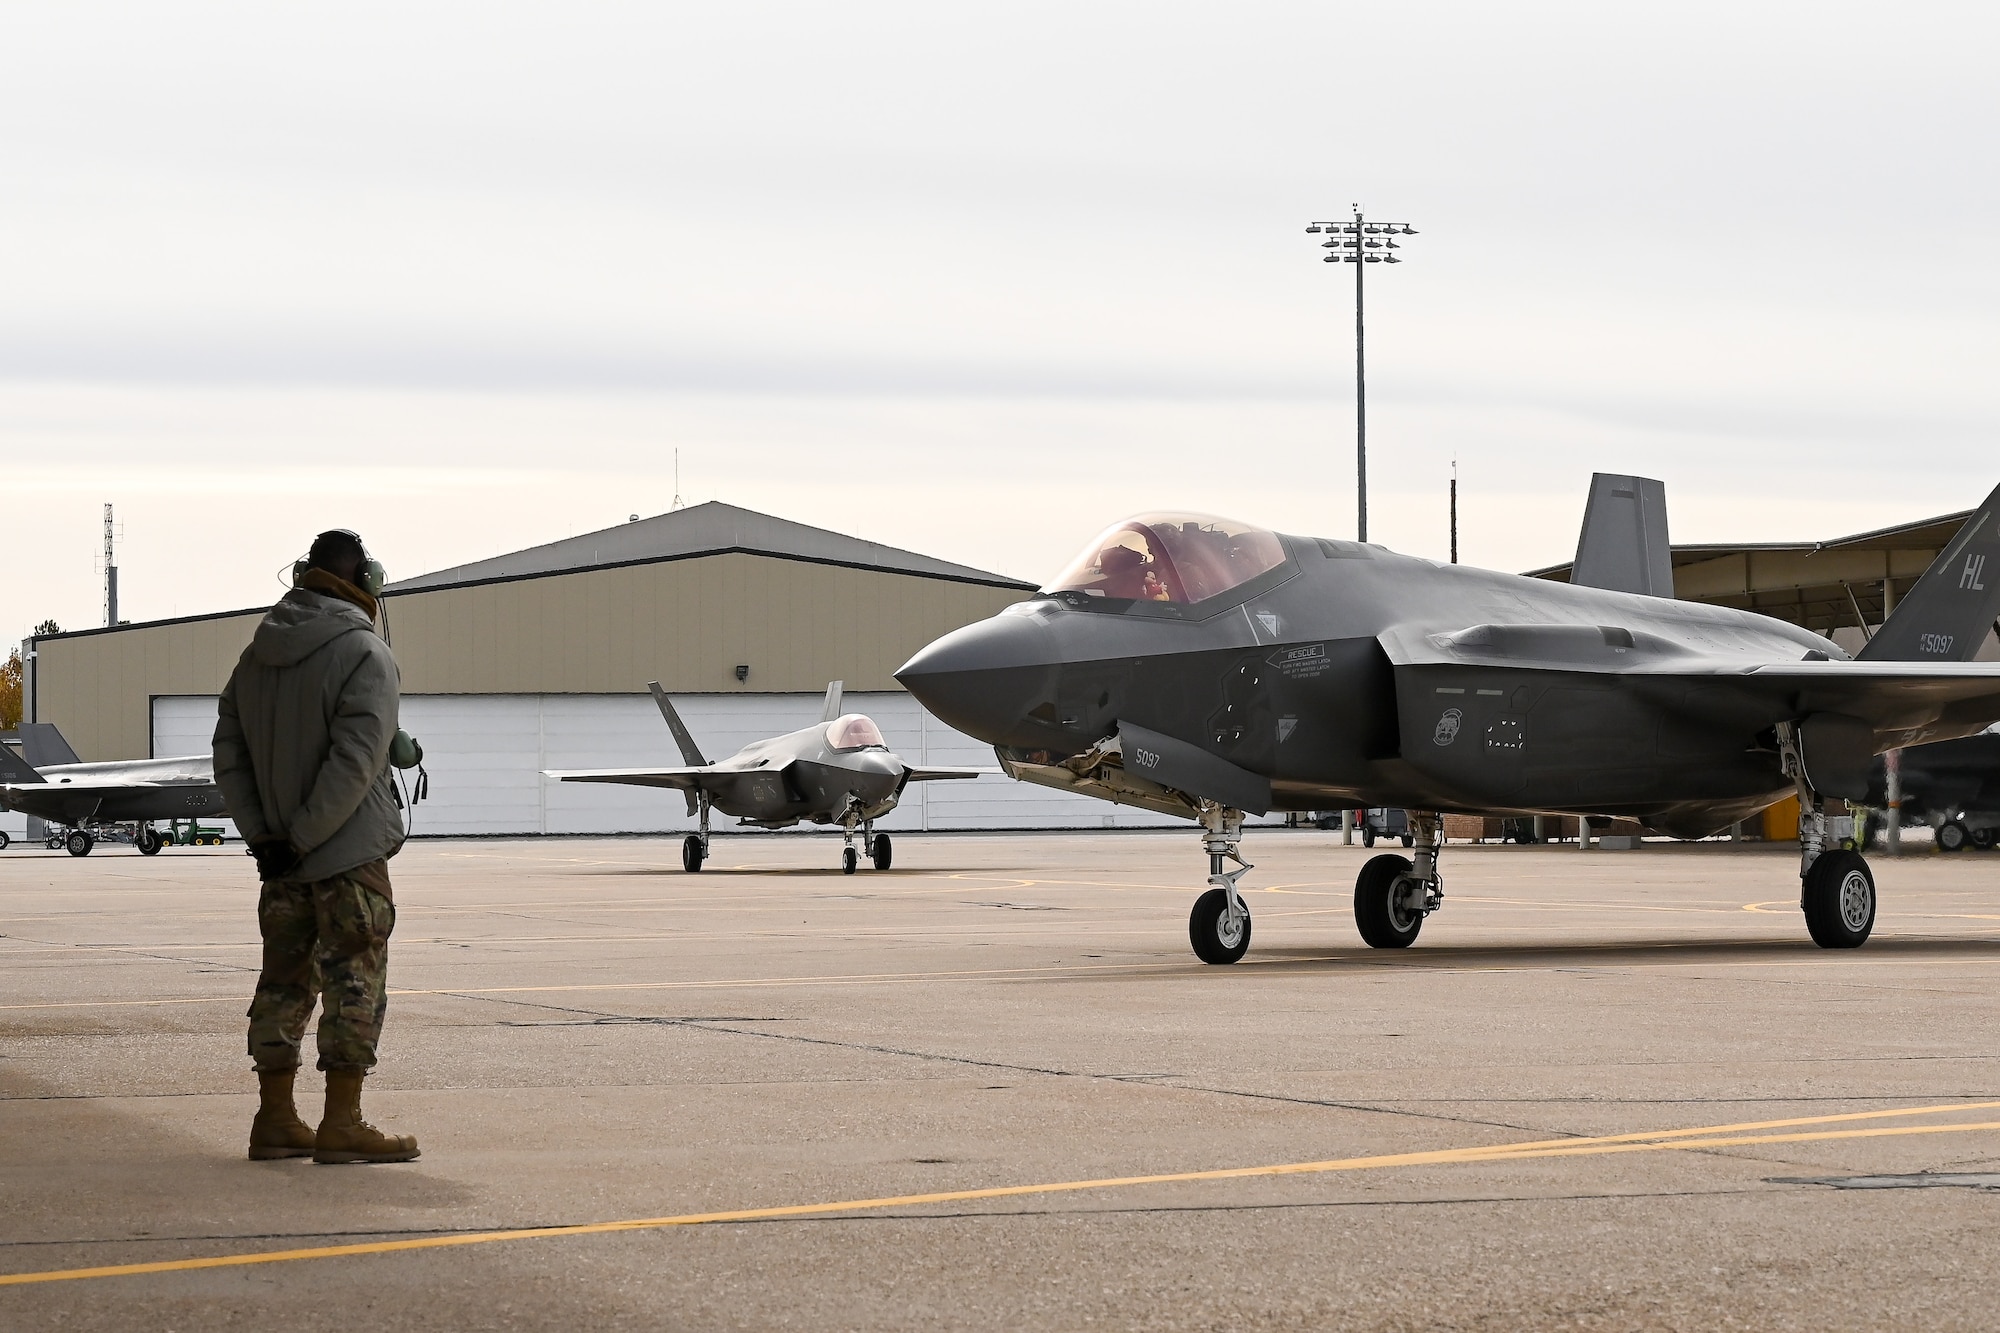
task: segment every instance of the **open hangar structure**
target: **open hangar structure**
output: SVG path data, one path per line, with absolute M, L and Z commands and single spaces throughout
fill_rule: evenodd
M 1760 612 L 1830 637 L 1848 651 L 1858 651 L 1974 513 L 1967 510 L 1823 541 L 1675 545 L 1670 548 L 1675 598 Z M 1989 630 L 1975 660 L 2000 661 L 2000 629 Z M 1567 582 L 1573 565 L 1566 563 L 1529 572 L 1532 576 Z
M 402 723 L 425 745 L 430 797 L 414 810 L 419 835 L 664 832 L 692 826 L 677 791 L 548 781 L 542 770 L 679 764 L 681 759 L 645 685 L 659 679 L 711 761 L 750 742 L 817 722 L 827 681 L 844 680 L 846 708 L 874 716 L 891 747 L 914 765 L 993 766 L 992 750 L 930 718 L 890 674 L 926 643 L 1033 593 L 1025 582 L 720 503 L 708 503 L 390 584 L 382 599 L 403 682 Z M 216 696 L 264 611 L 263 607 L 51 636 L 31 641 L 30 719 L 57 723 L 84 760 L 206 753 L 216 718 Z M 881 828 L 910 830 L 1154 825 L 1179 822 L 995 775 L 968 781 L 914 784 Z

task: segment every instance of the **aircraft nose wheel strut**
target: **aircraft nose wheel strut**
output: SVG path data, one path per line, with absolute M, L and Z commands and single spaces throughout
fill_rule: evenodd
M 1209 883 L 1213 886 L 1197 899 L 1189 918 L 1190 943 L 1199 960 L 1211 964 L 1231 964 L 1241 959 L 1248 950 L 1251 934 L 1251 915 L 1238 890 L 1238 880 L 1253 867 L 1240 854 L 1243 815 L 1241 811 L 1206 802 L 1201 809 L 1204 848 L 1209 858 Z M 1233 860 L 1239 868 L 1229 871 L 1224 865 Z

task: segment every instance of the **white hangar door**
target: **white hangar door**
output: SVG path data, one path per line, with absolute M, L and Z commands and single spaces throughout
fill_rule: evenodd
M 649 695 L 405 695 L 401 703 L 401 724 L 423 743 L 430 796 L 413 810 L 416 835 L 475 835 L 669 833 L 693 828 L 680 792 L 598 783 L 563 783 L 543 778 L 543 770 L 672 766 L 683 762 Z M 1187 825 L 1183 822 L 993 775 L 910 785 L 899 807 L 878 825 L 892 831 Z M 679 695 L 674 702 L 707 759 L 718 760 L 757 740 L 811 725 L 818 720 L 823 698 L 816 694 Z M 846 711 L 865 712 L 879 723 L 891 748 L 912 764 L 992 768 L 996 763 L 991 748 L 936 721 L 908 693 L 856 693 L 845 696 Z M 153 755 L 207 754 L 216 719 L 215 696 L 167 696 L 153 700 Z M 718 815 L 712 827 L 728 829 L 733 822 Z

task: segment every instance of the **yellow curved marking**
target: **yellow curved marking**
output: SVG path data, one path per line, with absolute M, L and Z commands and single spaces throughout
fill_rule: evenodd
M 1574 1138 L 1308 1162 L 936 1192 L 866 1199 L 712 1212 L 565 1226 L 508 1230 L 130 1264 L 0 1275 L 0 1286 L 19 1285 L 420 1250 L 549 1237 L 587 1235 L 728 1222 L 755 1221 L 1147 1185 L 1301 1175 L 1414 1166 L 1464 1164 L 1538 1158 L 1714 1148 L 1909 1135 L 2000 1130 L 2000 1121 L 1964 1124 L 1912 1125 L 1783 1134 L 1742 1134 L 1746 1131 L 1997 1108 L 2000 1102 L 1978 1102 L 1842 1114 L 1578 1139 Z
M 1780 900 L 1743 904 L 1740 911 L 1764 914 L 1798 913 L 1801 909 L 1796 901 Z

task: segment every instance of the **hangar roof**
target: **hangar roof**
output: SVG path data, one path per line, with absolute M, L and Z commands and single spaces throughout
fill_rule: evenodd
M 1890 598 L 1900 601 L 1974 512 L 1966 510 L 1818 542 L 1716 543 L 1672 546 L 1675 596 L 1679 599 L 1753 610 L 1826 634 L 1837 628 L 1880 625 L 1885 617 L 1885 584 Z M 1529 576 L 1568 582 L 1572 562 L 1529 571 Z
M 741 552 L 1030 590 L 1035 584 L 718 502 L 708 502 L 535 547 L 406 579 L 387 585 L 387 592 L 406 592 L 728 552 Z

